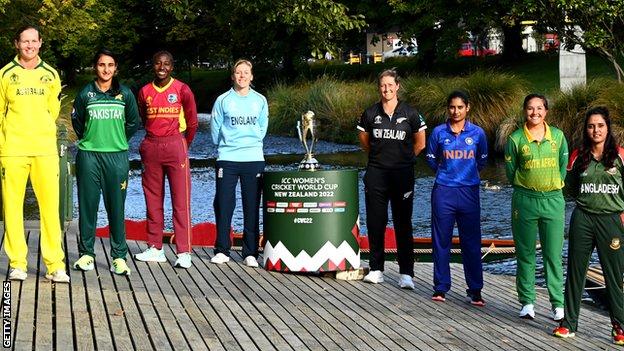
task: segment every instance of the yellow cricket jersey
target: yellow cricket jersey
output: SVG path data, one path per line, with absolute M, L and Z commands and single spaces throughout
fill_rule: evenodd
M 56 126 L 55 122 L 60 112 L 60 102 L 59 97 L 61 90 L 60 78 L 56 70 L 38 58 L 39 64 L 33 69 L 26 69 L 19 64 L 17 57 L 0 70 L 0 156 L 32 156 L 53 155 L 57 154 L 56 135 Z

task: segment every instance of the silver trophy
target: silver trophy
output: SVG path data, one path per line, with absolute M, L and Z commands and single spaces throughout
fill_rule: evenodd
M 315 131 L 318 127 L 317 121 L 314 118 L 314 114 L 312 111 L 308 111 L 302 115 L 300 121 L 297 121 L 297 129 L 299 138 L 303 145 L 306 152 L 304 159 L 300 162 L 299 169 L 302 170 L 314 171 L 320 168 L 318 161 L 314 158 L 313 151 L 314 145 L 317 140 L 315 135 Z M 310 134 L 311 143 L 308 147 L 308 133 Z

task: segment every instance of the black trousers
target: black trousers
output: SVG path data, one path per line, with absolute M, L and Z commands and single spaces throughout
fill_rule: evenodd
M 364 178 L 367 225 L 370 249 L 370 259 L 369 264 L 371 270 L 384 270 L 384 238 L 386 226 L 388 222 L 388 202 L 390 202 L 396 238 L 398 262 L 401 274 L 413 276 L 414 255 L 413 250 L 412 224 L 411 220 L 413 207 L 414 171 L 412 166 L 399 169 L 384 169 L 368 166 Z

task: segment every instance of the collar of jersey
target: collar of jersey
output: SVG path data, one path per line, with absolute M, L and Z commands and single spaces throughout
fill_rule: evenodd
M 20 67 L 24 69 L 25 69 L 19 62 L 19 55 L 16 55 L 14 59 L 14 63 Z M 34 69 L 41 67 L 43 64 L 43 60 L 38 56 L 37 55 L 38 63 Z
M 545 128 L 545 132 L 544 137 L 542 140 L 552 140 L 552 137 L 551 130 L 548 124 L 544 121 Z M 529 142 L 537 141 L 539 142 L 537 139 L 533 138 L 533 137 L 530 133 L 525 123 L 523 127 L 523 129 L 525 136 Z
M 461 130 L 460 132 L 469 131 L 472 129 L 472 125 L 469 120 L 466 119 L 464 126 Z M 447 130 L 451 133 L 453 133 L 453 131 L 450 125 L 449 119 L 446 120 L 446 124 Z
M 387 115 L 385 112 L 381 101 L 378 102 L 378 115 L 384 115 L 388 116 L 391 120 L 397 115 L 397 113 L 401 111 L 402 107 L 402 101 L 398 99 L 397 100 L 397 105 L 392 116 Z
M 173 83 L 175 79 L 176 78 L 171 77 L 170 81 L 163 87 L 161 87 L 157 86 L 152 80 L 152 83 L 151 83 L 155 90 L 159 93 L 161 93 L 168 89 Z

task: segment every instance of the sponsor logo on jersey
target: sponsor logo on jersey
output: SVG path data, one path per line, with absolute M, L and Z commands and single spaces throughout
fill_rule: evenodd
M 88 97 L 90 98 L 94 98 L 96 97 L 96 93 L 91 91 L 90 90 L 87 94 Z
M 558 144 L 554 141 L 552 141 L 551 144 L 551 150 L 552 152 L 556 152 L 558 150 L 557 145 Z
M 177 94 L 173 93 L 169 94 L 168 93 L 167 100 L 170 103 L 174 103 L 178 101 L 178 97 Z
M 468 145 L 473 145 L 474 141 L 471 137 L 468 137 L 465 139 L 465 143 Z
M 397 125 L 401 123 L 406 120 L 408 119 L 404 117 L 400 117 L 402 118 L 397 118 L 396 123 Z
M 529 146 L 527 145 L 523 145 L 521 149 L 522 153 L 522 154 L 526 156 L 531 154 L 531 151 Z
M 609 168 L 611 169 L 606 170 L 606 173 L 610 175 L 614 175 L 617 174 L 617 169 L 614 165 L 614 167 Z
M 448 139 L 445 139 L 443 143 L 445 144 L 443 145 L 449 145 L 451 144 L 451 140 L 447 138 Z
M 374 118 L 374 124 L 381 124 L 382 122 L 382 117 L 378 115 Z
M 119 94 L 115 96 L 115 100 L 123 100 L 123 95 L 121 94 Z
M 620 248 L 620 239 L 618 238 L 613 238 L 610 245 L 610 248 L 614 250 L 619 250 Z
M 9 81 L 10 85 L 15 85 L 19 84 L 19 76 L 15 73 L 14 73 L 9 77 Z

